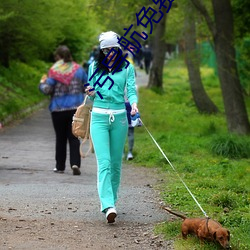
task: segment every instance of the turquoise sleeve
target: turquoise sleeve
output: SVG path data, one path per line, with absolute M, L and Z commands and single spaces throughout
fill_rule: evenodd
M 94 62 L 90 64 L 88 70 L 88 79 L 87 83 L 92 87 L 93 87 L 95 83 L 94 81 L 94 77 L 90 80 L 89 80 L 93 74 L 94 72 L 94 66 L 95 62 Z M 96 98 L 92 96 L 88 96 L 88 98 L 92 101 L 94 101 L 94 98 Z
M 131 64 L 130 63 L 127 73 L 127 85 L 126 83 L 127 89 L 127 97 L 131 106 L 134 103 L 138 103 L 138 100 L 136 86 L 136 82 L 134 66 Z

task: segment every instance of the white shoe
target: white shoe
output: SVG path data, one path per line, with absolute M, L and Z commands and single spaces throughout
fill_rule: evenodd
M 132 160 L 133 158 L 133 154 L 130 152 L 128 152 L 127 156 L 127 160 Z
M 106 216 L 108 223 L 114 223 L 115 221 L 116 215 L 117 217 L 117 213 L 116 209 L 111 207 L 112 208 L 108 208 L 106 212 Z
M 80 169 L 77 165 L 73 165 L 72 167 L 73 173 L 73 175 L 81 175 L 81 173 Z
M 63 173 L 65 172 L 61 170 L 57 170 L 57 168 L 55 168 L 52 170 L 56 173 Z

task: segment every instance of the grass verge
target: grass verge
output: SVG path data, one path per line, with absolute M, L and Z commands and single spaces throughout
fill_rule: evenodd
M 19 62 L 13 61 L 8 69 L 0 66 L 0 122 L 5 125 L 12 120 L 20 118 L 25 115 L 23 111 L 31 112 L 35 106 L 41 103 L 41 101 L 49 99 L 40 93 L 38 89 L 38 85 L 42 75 L 48 70 L 48 65 L 40 61 L 34 61 L 29 65 Z
M 232 249 L 242 250 L 250 249 L 250 220 L 249 207 L 250 201 L 249 197 L 250 147 L 250 137 L 233 135 L 227 133 L 226 119 L 224 113 L 222 98 L 218 80 L 212 69 L 203 67 L 201 71 L 204 86 L 211 99 L 220 108 L 220 113 L 216 115 L 203 115 L 198 112 L 194 104 L 189 86 L 186 68 L 181 60 L 173 60 L 168 63 L 164 70 L 164 92 L 160 94 L 155 91 L 144 88 L 139 89 L 140 102 L 139 107 L 142 119 L 144 123 L 173 165 L 174 169 L 167 162 L 143 127 L 135 128 L 135 135 L 134 164 L 140 166 L 154 167 L 158 168 L 164 181 L 157 187 L 161 193 L 162 200 L 174 210 L 181 211 L 189 217 L 202 217 L 203 214 L 180 180 L 180 178 L 184 181 L 208 215 L 213 219 L 218 221 L 231 232 L 231 241 Z M 156 232 L 163 234 L 167 239 L 175 238 L 175 249 L 220 249 L 214 243 L 208 243 L 201 247 L 197 239 L 193 238 L 186 242 L 179 238 L 181 220 L 177 219 L 172 222 L 163 223 L 156 226 Z M 249 113 L 250 100 L 246 100 Z

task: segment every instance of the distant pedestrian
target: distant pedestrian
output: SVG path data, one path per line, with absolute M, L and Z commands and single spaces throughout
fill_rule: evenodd
M 87 62 L 88 68 L 90 64 L 96 60 L 97 60 L 99 53 L 99 46 L 95 46 L 91 49 L 93 50 L 90 52 L 89 58 Z
M 152 52 L 148 45 L 145 45 L 144 52 L 143 57 L 144 55 L 144 61 L 145 71 L 147 75 L 149 72 L 150 67 L 151 63 L 151 62 L 153 58 Z
M 128 160 L 132 160 L 134 156 L 133 157 L 134 140 L 134 127 L 132 127 L 131 122 L 131 106 L 127 100 L 125 103 L 126 107 L 128 123 L 128 132 L 127 136 L 128 142 L 128 151 L 126 159 Z
M 135 65 L 136 65 L 141 69 L 143 69 L 143 61 L 142 63 L 143 57 L 143 47 L 137 52 L 139 53 L 136 53 L 134 57 Z
M 126 94 L 125 95 L 125 102 L 127 114 L 128 124 L 128 132 L 127 136 L 128 146 L 128 150 L 126 159 L 128 160 L 132 160 L 134 156 L 133 157 L 134 139 L 134 128 L 131 124 L 131 106 L 127 98 Z M 127 59 L 134 67 L 134 62 L 132 53 L 128 50 L 127 50 L 123 52 L 128 54 Z M 136 69 L 135 71 L 135 77 L 136 75 Z M 137 89 L 137 84 L 136 86 L 136 91 Z M 138 93 L 137 91 L 137 95 L 138 97 Z M 124 152 L 125 154 L 125 149 Z M 126 93 L 126 91 L 124 92 Z
M 70 51 L 67 46 L 60 46 L 56 49 L 54 57 L 56 61 L 49 71 L 48 76 L 44 76 L 41 80 L 39 87 L 40 91 L 46 95 L 50 95 L 51 97 L 49 108 L 51 115 L 56 137 L 56 150 L 55 155 L 56 165 L 53 172 L 60 173 L 64 173 L 66 167 L 67 141 L 69 141 L 70 161 L 70 165 L 73 171 L 73 175 L 81 175 L 80 171 L 81 159 L 79 151 L 80 141 L 72 133 L 72 118 L 77 108 L 84 101 L 84 85 L 87 81 L 87 77 L 86 73 L 80 65 L 73 61 Z
M 134 67 L 135 73 L 135 77 L 137 74 L 135 66 L 135 57 L 134 57 L 132 52 L 130 52 L 135 50 L 133 49 L 135 48 L 131 47 L 127 50 L 124 50 L 123 54 L 124 58 L 127 53 L 127 55 L 126 60 L 130 62 L 128 63 L 131 63 Z

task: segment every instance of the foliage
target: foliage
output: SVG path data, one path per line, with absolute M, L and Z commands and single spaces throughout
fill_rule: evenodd
M 224 117 L 222 99 L 218 79 L 210 68 L 202 67 L 201 72 L 206 90 L 223 113 L 215 115 L 200 115 L 197 111 L 193 102 L 191 92 L 189 88 L 187 72 L 181 60 L 168 61 L 164 71 L 164 93 L 159 94 L 148 89 L 140 88 L 139 93 L 140 99 L 139 108 L 143 122 L 157 142 L 171 163 L 174 169 L 169 164 L 150 137 L 144 127 L 136 128 L 135 135 L 134 164 L 140 166 L 155 167 L 159 169 L 163 181 L 155 186 L 161 193 L 162 200 L 174 210 L 178 210 L 190 217 L 199 217 L 203 214 L 182 183 L 180 178 L 184 181 L 208 215 L 221 223 L 230 230 L 232 249 L 242 250 L 250 247 L 246 234 L 249 229 L 250 220 L 249 215 L 249 174 L 250 158 L 242 158 L 241 154 L 237 159 L 214 155 L 210 147 L 216 140 L 222 138 L 233 138 L 233 142 L 239 145 L 250 145 L 248 136 L 241 137 L 227 134 L 227 127 Z M 190 236 L 192 243 L 179 239 L 180 231 L 179 232 L 180 218 L 172 222 L 164 223 L 157 226 L 156 231 L 163 234 L 168 239 L 175 237 L 175 249 L 201 249 L 199 241 L 195 238 Z M 212 242 L 204 245 L 204 249 L 218 249 Z
M 34 1 L 28 0 L 24 1 L 8 0 L 2 0 L 0 3 L 0 11 L 3 16 L 0 20 L 0 47 L 1 63 L 6 66 L 13 59 L 18 59 L 24 62 L 29 62 L 38 59 L 49 60 L 54 49 L 60 44 L 66 44 L 72 51 L 75 60 L 83 60 L 84 50 L 90 49 L 93 45 L 93 41 L 96 37 L 96 31 L 91 28 L 95 25 L 95 21 L 88 18 L 89 12 L 85 11 L 88 1 L 83 0 L 70 2 L 61 0 L 51 1 L 37 0 L 35 10 L 34 7 Z
M 238 55 L 237 60 L 240 78 L 242 86 L 244 89 L 246 95 L 250 96 L 250 80 L 249 82 L 250 76 L 250 33 L 248 36 L 242 39 L 239 39 L 237 43 L 237 47 Z
M 240 77 L 241 83 L 246 93 L 249 97 L 250 93 L 250 85 L 249 81 L 250 75 L 250 67 L 249 69 L 250 61 L 250 28 L 249 30 L 250 24 L 250 16 L 249 12 L 245 11 L 246 9 L 250 8 L 250 2 L 247 0 L 233 0 L 232 3 L 233 12 L 234 16 L 234 21 L 235 37 L 238 54 L 237 56 L 237 60 Z
M 172 11 L 168 13 L 167 26 L 167 32 L 165 38 L 168 43 L 177 44 L 182 44 L 184 33 L 184 23 L 185 17 L 186 15 L 190 15 L 196 20 L 197 40 L 198 41 L 204 41 L 211 40 L 211 36 L 208 30 L 208 28 L 205 22 L 203 16 L 197 11 L 192 12 L 194 13 L 189 13 L 187 10 L 187 6 L 190 1 L 188 0 L 179 0 L 177 6 Z M 212 11 L 211 2 L 209 1 L 204 1 L 204 3 L 210 12 Z
M 169 11 L 167 19 L 167 25 L 166 30 L 167 28 L 165 35 L 165 39 L 168 43 L 173 44 L 178 44 L 179 41 L 182 40 L 183 36 L 184 22 L 185 11 L 184 2 L 182 1 L 180 1 L 176 7 Z M 174 26 L 174 30 L 173 28 Z
M 151 44 L 154 35 L 154 31 L 157 24 L 152 21 L 153 29 L 152 34 L 150 34 L 150 24 L 144 25 L 138 25 L 136 16 L 143 8 L 144 6 L 147 11 L 149 7 L 155 10 L 155 11 L 159 11 L 160 2 L 155 1 L 141 0 L 137 1 L 129 0 L 125 1 L 117 0 L 108 1 L 108 5 L 106 0 L 95 0 L 91 6 L 95 6 L 95 11 L 97 14 L 100 23 L 102 23 L 104 27 L 108 27 L 109 30 L 113 30 L 122 36 L 125 33 L 124 28 L 129 28 L 132 23 L 133 25 L 133 30 L 135 30 L 139 33 L 143 31 L 147 33 L 148 35 L 147 43 Z M 165 37 L 166 42 L 174 44 L 180 40 L 181 32 L 183 24 L 183 18 L 182 13 L 178 7 L 177 3 L 174 2 L 168 14 L 167 13 L 169 22 L 167 29 L 168 33 Z M 149 18 L 154 12 L 149 11 L 147 15 Z M 155 17 L 159 18 L 161 14 L 156 14 Z M 172 29 L 173 25 L 176 29 Z M 130 40 L 128 37 L 129 35 L 125 37 Z M 109 18 L 105 17 L 109 16 Z M 119 15 L 116 14 L 119 13 Z
M 250 30 L 249 31 L 250 23 L 250 13 L 247 11 L 246 10 L 250 8 L 250 2 L 247 0 L 232 0 L 232 5 L 234 17 L 235 28 L 236 38 L 242 38 L 248 36 L 249 36 Z
M 144 6 L 146 1 L 144 0 L 135 1 L 131 0 L 124 1 L 118 0 L 113 0 L 109 1 L 105 0 L 96 0 L 92 2 L 92 6 L 97 14 L 98 22 L 103 24 L 103 27 L 109 30 L 112 30 L 116 32 L 121 35 L 125 34 L 124 28 L 129 28 L 130 24 L 134 24 L 136 29 L 136 13 Z
M 5 67 L 0 67 L 0 122 L 2 122 L 11 115 L 14 116 L 19 117 L 22 111 L 29 108 L 34 106 L 44 100 L 44 96 L 39 92 L 38 88 L 38 84 L 41 77 L 44 72 L 47 72 L 49 66 L 43 62 L 39 61 L 33 61 L 31 66 L 23 63 L 17 62 L 12 62 L 9 69 L 3 68 Z

